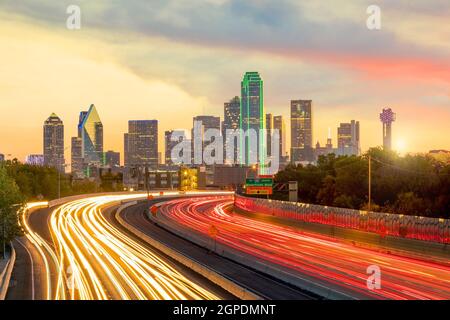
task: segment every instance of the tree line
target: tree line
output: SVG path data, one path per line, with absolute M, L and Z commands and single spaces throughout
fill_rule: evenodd
M 431 217 L 450 218 L 450 164 L 439 161 L 429 155 L 423 154 L 401 156 L 391 151 L 386 151 L 381 148 L 373 148 L 361 156 L 338 156 L 331 154 L 320 156 L 316 165 L 289 165 L 275 175 L 275 182 L 298 181 L 298 198 L 301 202 L 355 209 L 368 210 L 369 156 L 371 163 L 371 210 L 374 211 Z M 273 199 L 287 200 L 288 195 L 284 192 L 274 192 Z
M 15 159 L 6 161 L 0 163 L 0 252 L 3 252 L 3 242 L 9 243 L 15 237 L 21 234 L 21 230 L 18 223 L 20 211 L 28 201 L 49 200 L 72 195 L 100 192 L 110 192 L 123 190 L 122 178 L 122 174 L 116 174 L 106 171 L 101 174 L 99 180 L 97 181 L 87 179 L 77 180 L 70 175 L 63 173 L 59 175 L 57 169 L 51 167 L 39 166 L 24 164 Z

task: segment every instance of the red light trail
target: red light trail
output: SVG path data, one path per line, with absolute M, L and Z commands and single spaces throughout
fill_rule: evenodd
M 182 227 L 193 229 L 208 237 L 211 226 L 215 226 L 218 232 L 216 238 L 218 242 L 265 261 L 286 267 L 300 274 L 325 281 L 335 287 L 345 288 L 367 298 L 384 299 L 450 299 L 450 266 L 407 257 L 402 257 L 367 249 L 356 247 L 326 236 L 301 231 L 292 227 L 276 225 L 245 217 L 231 212 L 227 209 L 233 202 L 231 197 L 207 197 L 203 198 L 180 199 L 167 202 L 160 207 L 160 211 L 163 217 L 178 223 Z M 369 265 L 378 265 L 381 269 L 381 289 L 375 290 L 368 289 L 367 284 L 368 275 L 366 271 Z

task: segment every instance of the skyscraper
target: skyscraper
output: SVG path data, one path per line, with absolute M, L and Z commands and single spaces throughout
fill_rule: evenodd
M 359 121 L 351 120 L 351 123 L 341 123 L 338 129 L 337 135 L 338 137 L 338 155 L 360 155 L 360 130 Z
M 192 141 L 192 146 L 193 156 L 195 151 L 200 149 L 196 149 L 197 144 L 202 146 L 202 152 L 210 143 L 205 140 L 205 132 L 210 129 L 218 130 L 220 135 L 220 123 L 221 125 L 220 117 L 204 115 L 200 116 L 196 116 L 193 118 Z M 196 122 L 200 122 L 201 124 L 200 132 L 197 132 L 197 136 L 195 135 L 194 128 Z M 196 160 L 194 156 L 194 163 Z M 215 156 L 215 154 L 212 155 Z
M 274 127 L 274 118 L 272 114 L 271 113 L 267 113 L 265 116 L 265 120 L 266 138 L 266 145 L 267 155 L 272 155 L 271 144 L 272 143 L 271 140 Z
M 5 155 L 0 153 L 0 162 L 6 161 L 5 160 Z
M 263 96 L 263 81 L 258 72 L 246 72 L 241 83 L 241 101 L 240 124 L 240 128 L 246 132 L 250 129 L 254 130 L 256 134 L 256 144 L 252 149 L 250 145 L 249 135 L 242 135 L 240 139 L 240 162 L 249 165 L 253 164 L 253 159 L 255 159 L 259 162 L 259 170 L 262 174 L 264 171 L 265 155 L 265 142 L 266 138 L 263 130 L 265 127 L 265 118 Z
M 82 141 L 81 137 L 72 137 L 71 140 L 71 172 L 74 178 L 77 179 L 83 178 L 85 176 L 84 171 L 84 167 L 82 153 Z
M 286 156 L 286 130 L 285 123 L 283 118 L 280 114 L 279 116 L 274 116 L 274 120 L 273 118 L 274 126 L 273 124 L 274 129 L 279 131 L 279 142 L 280 148 L 279 146 L 280 156 L 282 156 L 282 157 Z
M 80 113 L 80 118 L 78 128 L 79 136 L 82 141 L 82 156 L 84 164 L 88 166 L 99 166 L 104 165 L 103 142 L 103 125 L 98 114 L 96 107 L 92 103 L 88 111 L 84 111 Z
M 382 110 L 382 113 L 380 113 L 380 119 L 383 125 L 383 148 L 386 150 L 391 150 L 392 146 L 392 124 L 396 119 L 396 115 L 392 110 L 391 108 L 387 108 Z
M 172 165 L 175 163 L 174 162 L 171 155 L 172 151 L 173 148 L 179 143 L 187 138 L 187 136 L 185 130 L 179 129 L 181 130 L 173 130 L 165 131 L 165 164 L 168 165 Z M 173 142 L 171 138 L 173 134 L 174 134 L 179 137 L 178 140 L 174 141 Z
M 292 100 L 290 113 L 291 119 L 291 162 L 307 161 L 309 162 L 314 161 L 312 135 L 312 100 Z
M 226 160 L 226 149 L 228 145 L 234 145 L 233 150 L 233 159 L 230 163 L 235 163 L 239 161 L 238 155 L 239 139 L 237 139 L 238 141 L 233 141 L 233 138 L 229 137 L 227 139 L 226 130 L 238 130 L 240 127 L 240 99 L 237 95 L 228 102 L 224 103 L 224 119 L 222 127 L 222 135 L 224 138 L 224 160 Z
M 44 123 L 43 131 L 44 161 L 44 165 L 53 167 L 57 168 L 60 172 L 64 172 L 64 166 L 65 162 L 64 157 L 64 127 L 63 123 L 59 117 L 53 112 L 48 119 Z
M 134 167 L 147 167 L 151 169 L 156 169 L 158 165 L 158 120 L 130 120 L 128 123 L 128 133 L 125 133 L 124 138 L 124 146 L 125 148 L 124 153 L 125 167 L 129 168 Z

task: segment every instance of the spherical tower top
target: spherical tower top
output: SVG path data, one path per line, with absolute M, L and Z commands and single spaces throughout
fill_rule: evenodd
M 391 123 L 395 121 L 396 119 L 396 115 L 392 110 L 391 108 L 387 108 L 382 110 L 382 113 L 380 113 L 380 119 L 382 123 Z

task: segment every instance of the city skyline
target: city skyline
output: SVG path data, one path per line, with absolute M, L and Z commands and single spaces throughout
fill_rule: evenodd
M 123 150 L 122 133 L 126 131 L 126 119 L 159 119 L 162 132 L 175 128 L 189 128 L 191 116 L 204 114 L 222 117 L 223 103 L 240 93 L 238 80 L 246 70 L 258 70 L 264 80 L 265 112 L 289 118 L 289 101 L 295 99 L 310 99 L 314 101 L 313 143 L 325 144 L 329 127 L 333 128 L 332 140 L 337 141 L 335 126 L 356 117 L 361 125 L 361 150 L 382 145 L 378 115 L 382 108 L 392 108 L 402 117 L 393 127 L 393 146 L 401 145 L 408 152 L 427 152 L 432 149 L 450 149 L 448 121 L 450 115 L 448 90 L 450 67 L 446 57 L 450 51 L 446 35 L 445 6 L 439 11 L 423 10 L 416 0 L 407 7 L 411 15 L 398 22 L 405 5 L 380 3 L 384 18 L 381 31 L 369 31 L 365 25 L 367 3 L 352 4 L 344 2 L 332 9 L 326 3 L 302 4 L 287 1 L 281 10 L 268 3 L 250 3 L 246 5 L 225 1 L 204 1 L 205 8 L 195 3 L 190 11 L 181 5 L 160 4 L 166 15 L 155 17 L 154 5 L 140 3 L 124 4 L 122 10 L 131 12 L 142 11 L 146 17 L 145 30 L 139 30 L 119 11 L 117 17 L 122 17 L 121 32 L 112 37 L 111 30 L 116 24 L 101 17 L 103 12 L 116 10 L 108 5 L 98 9 L 92 4 L 82 4 L 83 17 L 81 30 L 69 31 L 64 26 L 66 2 L 37 4 L 25 0 L 20 6 L 11 1 L 0 3 L 0 35 L 4 65 L 1 83 L 2 112 L 6 117 L 22 120 L 0 126 L 0 135 L 13 138 L 2 140 L 0 152 L 24 161 L 26 155 L 42 152 L 42 142 L 39 138 L 40 121 L 53 112 L 59 115 L 66 125 L 65 146 L 70 145 L 70 137 L 76 136 L 76 115 L 81 107 L 95 103 L 103 116 L 102 121 L 105 126 L 105 150 Z M 205 9 L 218 19 L 206 30 L 197 28 L 206 16 L 193 14 Z M 261 26 L 265 27 L 276 43 L 269 45 L 262 40 Z M 231 17 L 235 23 L 222 30 L 218 26 Z M 287 121 L 286 140 L 290 141 L 290 129 Z M 323 20 L 324 16 L 347 19 Z M 349 28 L 356 37 L 347 37 Z M 71 150 L 66 150 L 65 158 L 69 159 Z M 336 41 L 330 41 L 330 29 Z M 162 146 L 164 137 L 159 135 L 159 142 Z M 225 34 L 236 34 L 233 39 Z M 294 19 L 296 14 L 303 19 Z

